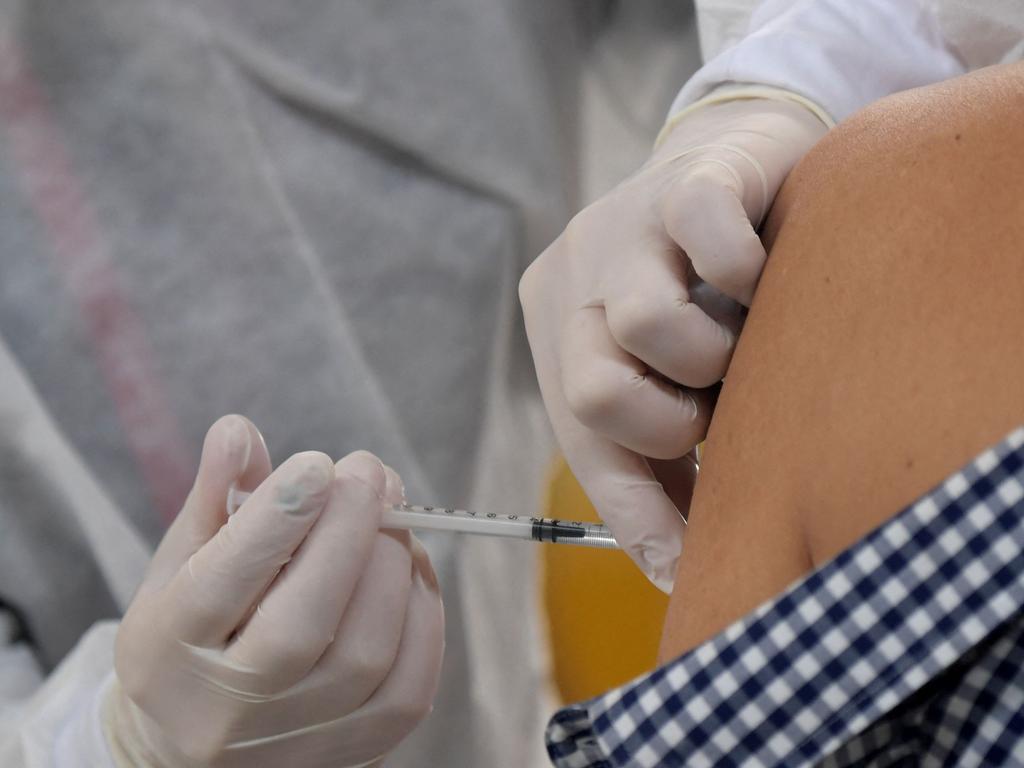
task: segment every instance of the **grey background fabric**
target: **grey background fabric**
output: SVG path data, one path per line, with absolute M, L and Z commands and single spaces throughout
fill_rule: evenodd
M 551 446 L 521 326 L 516 291 L 519 274 L 585 200 L 642 157 L 669 98 L 696 62 L 689 4 L 639 2 L 631 13 L 618 4 L 447 0 L 389 3 L 245 0 L 0 0 L 0 477 L 0 599 L 21 611 L 42 673 L 53 668 L 94 620 L 119 615 L 146 559 L 187 490 L 206 428 L 222 413 L 243 412 L 261 428 L 276 463 L 298 450 L 319 449 L 337 457 L 357 448 L 371 449 L 402 473 L 411 501 L 517 511 L 536 509 Z M 547 709 L 543 623 L 537 614 L 533 548 L 424 535 L 443 586 L 449 628 L 445 673 L 435 713 L 390 764 L 523 766 L 545 764 L 541 734 Z M 639 102 L 615 106 L 616 90 Z

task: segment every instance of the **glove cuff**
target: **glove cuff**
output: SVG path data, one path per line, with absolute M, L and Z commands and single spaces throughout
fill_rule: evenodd
M 146 715 L 124 693 L 115 675 L 111 674 L 101 691 L 100 718 L 104 736 L 116 768 L 199 768 L 182 757 L 169 762 L 165 757 L 166 749 L 157 750 L 149 742 L 150 731 L 145 724 Z
M 779 101 L 788 101 L 798 104 L 809 111 L 829 129 L 835 126 L 836 122 L 823 107 L 803 95 L 781 88 L 756 84 L 729 84 L 717 88 L 702 98 L 669 116 L 655 140 L 654 148 L 658 148 L 671 131 L 686 117 L 696 111 L 708 106 L 732 101 L 754 99 L 765 99 Z

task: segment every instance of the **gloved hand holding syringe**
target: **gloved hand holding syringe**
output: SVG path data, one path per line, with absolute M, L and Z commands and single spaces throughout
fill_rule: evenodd
M 549 519 L 492 513 L 480 513 L 450 508 L 410 505 L 402 502 L 384 510 L 381 520 L 381 529 L 435 530 L 501 537 L 611 549 L 620 549 L 615 538 L 606 526 L 590 522 Z M 250 493 L 232 488 L 227 496 L 227 511 L 230 516 L 250 497 Z

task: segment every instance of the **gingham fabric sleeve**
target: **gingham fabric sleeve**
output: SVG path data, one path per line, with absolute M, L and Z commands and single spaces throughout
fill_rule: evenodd
M 616 766 L 880 766 L 916 764 L 1024 765 L 1024 447 L 1022 427 L 842 553 L 703 644 L 649 674 L 594 699 L 563 709 L 552 718 L 547 731 L 548 752 L 558 768 L 612 768 Z

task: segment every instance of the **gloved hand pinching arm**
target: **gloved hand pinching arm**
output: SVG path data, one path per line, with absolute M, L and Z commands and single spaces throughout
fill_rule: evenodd
M 209 432 L 195 484 L 183 510 L 164 539 L 119 629 L 116 647 L 117 682 L 110 688 L 103 706 L 103 728 L 118 764 L 182 768 L 186 766 L 357 766 L 374 764 L 404 738 L 429 711 L 438 682 L 443 644 L 443 615 L 437 584 L 424 549 L 406 532 L 378 531 L 381 511 L 402 498 L 400 478 L 369 453 L 357 452 L 334 464 L 326 455 L 311 452 L 294 455 L 273 472 L 260 435 L 249 421 L 232 415 L 219 421 Z M 255 492 L 230 519 L 226 519 L 225 498 L 232 485 Z
M 563 233 L 528 269 L 519 285 L 526 326 L 544 401 L 562 450 L 584 489 L 625 550 L 661 589 L 670 591 L 685 524 L 673 499 L 685 503 L 696 472 L 691 451 L 706 433 L 715 396 L 708 388 L 723 378 L 766 257 L 756 231 L 789 170 L 827 130 L 827 124 L 799 98 L 778 91 L 775 98 L 744 98 L 697 106 L 673 123 L 647 163 L 638 172 L 576 216 Z M 658 463 L 655 471 L 647 458 L 679 461 Z M 661 481 L 675 485 L 671 498 Z

